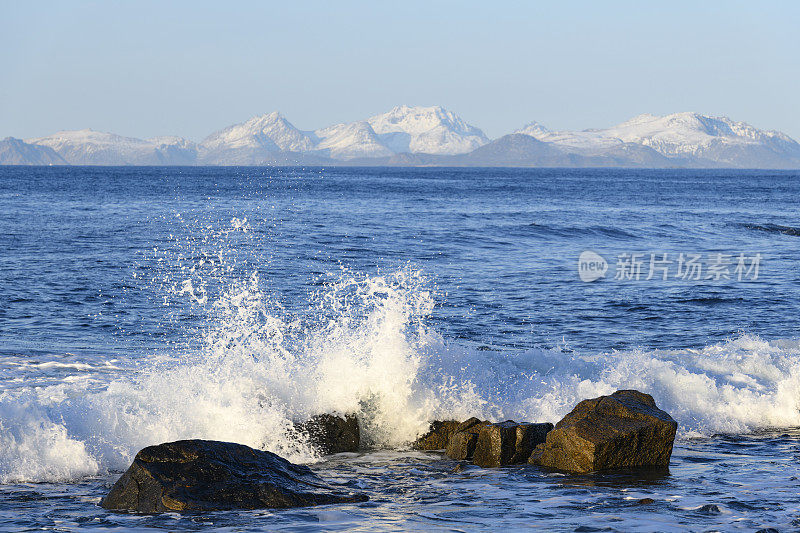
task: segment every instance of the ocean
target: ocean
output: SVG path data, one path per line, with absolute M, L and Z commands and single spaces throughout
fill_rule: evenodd
M 800 530 L 800 181 L 800 172 L 730 170 L 119 167 L 0 167 L 0 530 L 339 531 L 485 531 L 529 529 L 576 531 Z M 528 466 L 454 471 L 457 463 L 438 454 L 410 450 L 408 443 L 435 419 L 478 417 L 555 423 L 579 401 L 624 388 L 646 391 L 680 424 L 669 473 L 564 475 Z M 97 504 L 142 446 L 185 438 L 215 439 L 248 444 L 308 465 L 322 477 L 369 495 L 370 502 L 310 508 L 192 514 L 137 515 L 108 513 Z M 324 457 L 291 433 L 292 422 L 323 412 L 358 413 L 365 452 Z

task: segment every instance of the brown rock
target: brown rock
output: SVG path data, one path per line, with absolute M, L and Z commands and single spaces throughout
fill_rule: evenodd
M 526 462 L 537 444 L 544 442 L 547 432 L 552 429 L 553 425 L 548 423 L 540 424 L 517 423 L 512 420 L 500 423 L 488 425 L 481 428 L 476 444 L 473 461 L 477 465 L 484 467 L 496 467 Z
M 511 464 L 526 463 L 536 446 L 545 442 L 547 434 L 554 428 L 553 423 L 525 423 L 517 426 L 516 431 L 515 453 L 511 460 Z
M 353 415 L 340 416 L 329 414 L 321 414 L 313 417 L 307 421 L 295 425 L 298 431 L 307 435 L 311 444 L 323 454 L 331 454 L 345 452 L 355 452 L 359 450 L 360 442 L 360 431 L 358 419 Z
M 452 459 L 461 460 L 468 460 L 472 459 L 478 439 L 478 435 L 482 427 L 489 425 L 489 422 L 480 420 L 474 417 L 472 417 L 458 426 L 449 440 L 446 450 L 446 455 Z
M 510 464 L 516 450 L 517 429 L 520 425 L 515 422 L 510 420 L 508 421 L 483 426 L 479 432 L 472 461 L 477 465 L 484 467 L 495 467 Z
M 571 472 L 583 473 L 601 470 L 623 468 L 665 468 L 669 466 L 677 424 L 667 413 L 659 409 L 650 395 L 633 390 L 620 390 L 611 395 L 582 401 L 548 433 L 544 444 L 538 446 L 529 459 L 530 464 Z
M 148 513 L 170 511 L 205 511 L 239 509 L 282 508 L 325 504 L 362 502 L 368 500 L 365 495 L 340 490 L 326 483 L 306 466 L 296 465 L 272 453 L 253 449 L 239 444 L 201 440 L 184 440 L 144 448 L 136 456 L 131 466 L 114 485 L 100 504 L 105 509 Z
M 413 449 L 424 450 L 442 450 L 446 448 L 450 438 L 453 435 L 460 424 L 458 421 L 449 420 L 447 421 L 435 421 L 430 423 L 429 431 L 417 439 L 412 445 Z
M 455 431 L 458 432 L 462 432 L 467 431 L 476 426 L 490 423 L 486 421 L 482 421 L 476 417 L 472 417 L 458 425 Z
M 451 458 L 457 460 L 470 460 L 473 456 L 478 437 L 477 433 L 471 432 L 459 432 L 452 435 L 446 449 L 446 455 Z

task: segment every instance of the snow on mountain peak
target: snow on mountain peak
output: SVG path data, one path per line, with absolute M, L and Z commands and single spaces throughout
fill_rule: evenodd
M 5 159 L 9 161 L 58 161 L 58 157 L 71 164 L 110 165 L 196 164 L 229 165 L 296 164 L 299 160 L 321 164 L 336 161 L 387 157 L 410 152 L 421 155 L 407 160 L 433 162 L 458 161 L 444 157 L 427 158 L 422 155 L 453 156 L 470 153 L 490 142 L 483 132 L 441 106 L 412 106 L 402 105 L 365 120 L 339 124 L 313 131 L 300 131 L 278 112 L 262 114 L 215 132 L 198 144 L 179 137 L 163 136 L 145 140 L 87 129 L 60 132 L 44 137 L 27 140 L 28 146 L 10 140 L 4 141 Z M 781 132 L 762 130 L 743 122 L 691 112 L 664 115 L 641 114 L 610 128 L 578 131 L 555 131 L 533 121 L 513 133 L 520 134 L 464 160 L 474 165 L 484 156 L 489 161 L 520 161 L 520 154 L 540 154 L 530 161 L 544 161 L 540 156 L 549 149 L 548 164 L 593 164 L 675 166 L 769 168 L 797 168 L 800 164 L 800 144 Z M 531 142 L 530 137 L 547 144 L 546 149 Z M 504 150 L 514 152 L 510 155 L 497 155 Z M 52 148 L 52 153 L 40 147 Z
M 194 164 L 196 152 L 194 143 L 178 137 L 165 137 L 146 140 L 87 129 L 79 130 L 63 131 L 44 137 L 26 140 L 28 143 L 51 148 L 70 164 L 129 165 L 179 164 Z
M 744 122 L 736 122 L 726 117 L 714 117 L 692 112 L 684 112 L 660 116 L 647 114 L 639 116 L 603 131 L 604 135 L 618 138 L 626 142 L 633 142 L 649 146 L 665 155 L 674 155 L 683 154 L 700 155 L 708 147 L 722 145 L 742 145 L 769 142 L 774 139 L 785 141 L 792 141 L 786 136 L 778 132 L 760 130 Z
M 682 112 L 662 116 L 644 113 L 610 128 L 579 131 L 550 131 L 535 122 L 516 132 L 532 136 L 539 140 L 556 144 L 568 149 L 587 154 L 599 154 L 616 146 L 636 144 L 652 149 L 664 156 L 673 157 L 695 157 L 712 162 L 742 166 L 758 165 L 775 157 L 796 157 L 800 150 L 796 142 L 781 132 L 760 130 L 744 122 L 736 122 L 726 117 L 713 117 L 693 112 Z
M 146 141 L 160 147 L 174 147 L 184 149 L 195 149 L 197 145 L 193 142 L 180 136 L 158 136 L 146 139 Z
M 522 128 L 515 131 L 514 134 L 524 134 L 539 139 L 540 137 L 544 137 L 552 131 L 540 123 L 536 121 L 531 121 Z
M 68 163 L 50 147 L 28 143 L 12 137 L 7 137 L 0 141 L 0 164 L 5 165 L 65 165 Z
M 461 133 L 473 134 L 477 128 L 472 128 L 456 115 L 439 106 L 422 107 L 420 106 L 412 107 L 405 105 L 395 107 L 386 113 L 372 117 L 368 120 L 378 134 L 402 131 L 411 134 L 421 134 L 441 125 L 445 125 L 454 131 Z
M 608 149 L 623 144 L 619 139 L 604 136 L 602 131 L 595 130 L 573 131 L 554 131 L 547 128 L 535 121 L 529 123 L 524 127 L 514 132 L 516 134 L 522 134 L 530 136 L 540 141 L 552 143 L 563 147 L 571 151 L 576 151 L 583 154 L 596 154 Z
M 295 127 L 278 112 L 272 112 L 262 115 L 253 117 L 245 122 L 233 125 L 212 134 L 201 142 L 202 147 L 208 150 L 218 149 L 223 147 L 236 149 L 247 148 L 256 148 L 279 151 L 303 152 L 313 150 L 316 140 Z
M 315 131 L 315 133 L 321 140 L 316 149 L 326 151 L 331 157 L 339 159 L 348 159 L 391 156 L 394 152 L 383 144 L 371 126 L 367 121 L 357 121 L 357 122 L 338 124 Z
M 424 107 L 403 105 L 395 107 L 386 113 L 370 117 L 367 121 L 375 132 L 394 152 L 406 152 L 436 154 L 457 154 L 469 152 L 480 146 L 486 144 L 490 141 L 481 130 L 467 123 L 457 115 L 439 106 Z
M 90 151 L 97 151 L 112 148 L 127 151 L 133 151 L 150 148 L 150 143 L 141 139 L 126 137 L 111 133 L 97 131 L 90 129 L 70 130 L 60 131 L 48 136 L 34 139 L 27 139 L 26 142 L 49 147 L 59 152 L 70 150 L 78 150 L 91 147 Z

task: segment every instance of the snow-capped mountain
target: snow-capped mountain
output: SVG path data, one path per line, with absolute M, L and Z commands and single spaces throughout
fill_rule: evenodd
M 382 165 L 554 166 L 683 167 L 800 168 L 800 144 L 783 133 L 758 129 L 746 123 L 694 113 L 680 113 L 663 116 L 644 114 L 609 128 L 578 131 L 554 131 L 536 122 L 491 142 L 481 130 L 467 123 L 455 114 L 439 106 L 423 107 L 398 106 L 386 113 L 363 120 L 338 124 L 311 131 L 300 130 L 277 112 L 263 114 L 213 133 L 198 144 L 180 137 L 156 137 L 144 140 L 91 130 L 63 131 L 49 136 L 23 141 L 9 138 L 0 145 L 0 164 L 52 164 L 105 165 L 295 165 L 377 164 Z
M 413 153 L 452 155 L 466 153 L 486 144 L 490 141 L 481 130 L 468 124 L 455 114 L 439 106 L 425 107 L 410 107 L 405 105 L 396 107 L 387 113 L 371 117 L 367 120 L 386 146 L 396 153 L 408 152 Z
M 67 165 L 68 163 L 51 148 L 27 143 L 21 140 L 12 137 L 8 137 L 0 141 L 0 165 Z
M 513 133 L 502 137 L 469 153 L 451 157 L 446 161 L 440 161 L 439 164 L 451 164 L 455 166 L 498 166 L 521 167 L 623 167 L 660 168 L 676 166 L 685 166 L 685 160 L 668 158 L 648 147 L 632 143 L 618 143 L 602 151 L 596 150 L 592 151 L 577 149 L 539 140 L 529 134 Z
M 796 167 L 800 162 L 800 145 L 785 134 L 775 131 L 760 130 L 743 122 L 737 122 L 725 117 L 712 117 L 696 113 L 685 112 L 662 116 L 642 114 L 611 128 L 579 131 L 551 131 L 537 123 L 532 123 L 517 131 L 576 153 L 599 155 L 628 144 L 646 147 L 668 158 L 684 159 L 689 166 L 780 167 Z
M 339 124 L 315 131 L 316 136 L 321 139 L 316 148 L 334 159 L 345 159 L 388 157 L 395 153 L 383 143 L 367 121 L 359 121 L 346 124 Z
M 46 137 L 25 140 L 27 143 L 49 147 L 70 164 L 77 165 L 185 165 L 195 164 L 196 150 L 194 143 L 178 137 L 161 137 L 149 140 L 125 137 L 110 133 L 100 132 L 89 129 L 62 131 Z
M 677 155 L 681 154 L 700 155 L 709 147 L 720 142 L 732 144 L 753 144 L 790 143 L 794 142 L 787 136 L 777 131 L 763 131 L 743 122 L 736 122 L 726 117 L 712 117 L 695 113 L 686 112 L 662 116 L 643 114 L 604 131 L 604 135 L 620 139 L 625 142 L 632 142 L 648 146 L 665 155 Z
M 512 133 L 517 134 L 524 134 L 536 138 L 547 136 L 548 134 L 553 133 L 548 128 L 536 121 L 532 121 L 527 124 L 522 128 Z
M 210 164 L 258 165 L 270 160 L 277 154 L 284 152 L 309 152 L 314 150 L 317 139 L 311 135 L 298 129 L 279 113 L 273 112 L 254 117 L 244 122 L 227 127 L 208 136 L 199 144 L 199 158 L 202 163 Z
M 209 164 L 258 164 L 280 152 L 292 152 L 342 160 L 389 157 L 397 153 L 448 154 L 466 153 L 489 142 L 481 130 L 464 122 L 460 117 L 438 106 L 430 107 L 398 106 L 387 113 L 374 116 L 366 120 L 338 124 L 309 132 L 298 129 L 277 112 L 254 117 L 243 123 L 232 125 L 209 136 L 199 144 L 200 161 Z
M 570 131 L 553 131 L 549 129 L 537 122 L 531 122 L 524 127 L 514 132 L 516 134 L 525 134 L 543 142 L 552 143 L 568 150 L 589 154 L 601 153 L 607 149 L 623 144 L 623 141 L 617 138 L 602 135 L 598 130 Z
M 222 147 L 233 148 L 251 147 L 266 148 L 279 151 L 306 152 L 314 149 L 316 141 L 306 133 L 299 130 L 277 111 L 254 117 L 242 123 L 236 124 L 214 133 L 205 138 L 201 143 L 202 147 L 212 150 Z

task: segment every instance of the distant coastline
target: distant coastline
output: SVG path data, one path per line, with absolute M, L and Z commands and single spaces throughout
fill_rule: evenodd
M 59 132 L 48 136 L 23 140 L 10 137 L 0 141 L 0 165 L 168 166 L 347 166 L 448 167 L 669 168 L 729 168 L 800 169 L 800 144 L 784 133 L 761 129 L 723 117 L 712 117 L 695 113 L 680 113 L 663 116 L 643 114 L 611 128 L 576 131 L 554 131 L 534 122 L 496 139 L 489 139 L 481 129 L 467 123 L 457 115 L 439 106 L 421 107 L 398 106 L 386 113 L 355 122 L 339 124 L 311 131 L 300 130 L 279 113 L 268 113 L 222 129 L 197 142 L 174 136 L 140 139 L 86 129 Z

